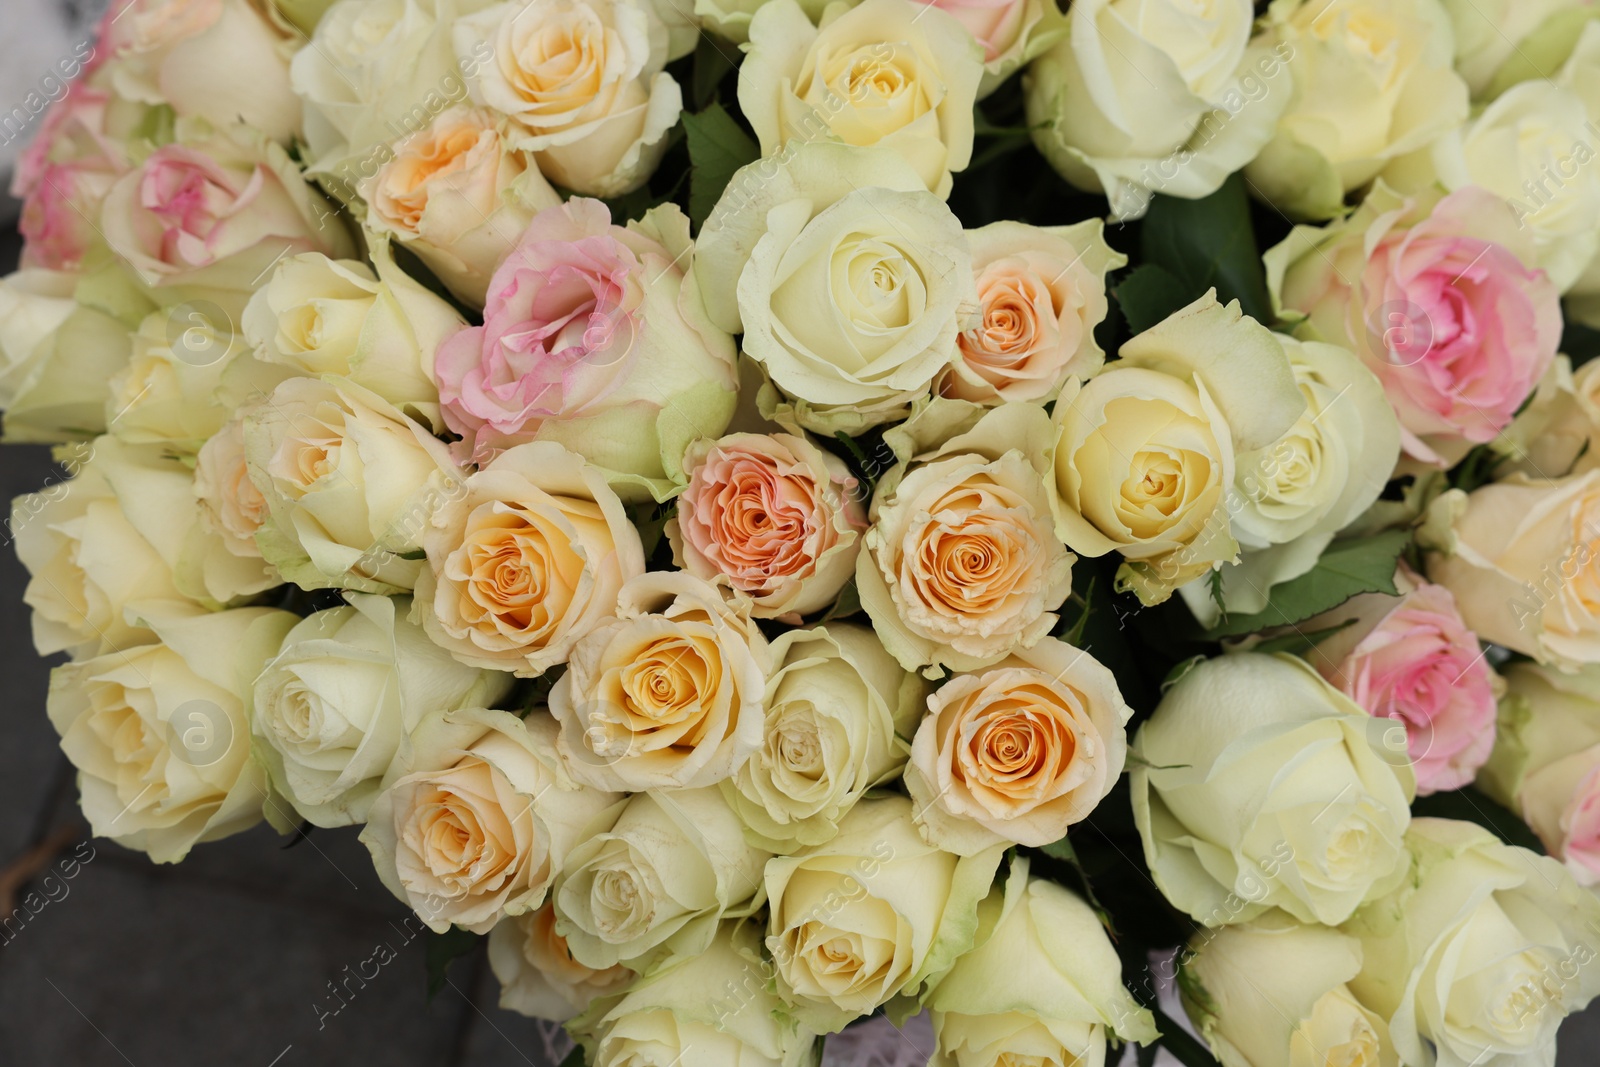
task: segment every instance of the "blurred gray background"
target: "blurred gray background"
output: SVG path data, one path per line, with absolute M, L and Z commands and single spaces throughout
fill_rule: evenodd
M 552 1067 L 561 1055 L 544 1027 L 496 1007 L 497 985 L 481 952 L 456 963 L 447 984 L 431 1002 L 426 996 L 423 940 L 409 940 L 397 923 L 407 912 L 378 882 L 354 831 L 321 831 L 291 847 L 264 825 L 245 835 L 199 847 L 181 866 L 158 866 L 107 841 L 92 841 L 93 857 L 68 880 L 59 874 L 62 857 L 88 855 L 71 772 L 43 710 L 49 666 L 33 650 L 22 593 L 27 577 L 4 534 L 0 537 L 0 785 L 0 917 L 27 898 L 46 902 L 19 928 L 0 929 L 0 1067 L 298 1067 L 358 1063 L 400 1067 Z M 50 64 L 84 38 L 105 0 L 0 0 L 0 114 L 24 99 Z M 61 479 L 44 447 L 0 447 L 0 502 Z M 1568 1021 L 1562 1032 L 1560 1067 L 1600 1064 L 1600 1007 Z M 19 249 L 13 202 L 0 196 L 0 274 L 14 269 Z M 383 942 L 399 955 L 363 987 L 349 976 Z M 7 171 L 25 137 L 0 148 L 0 172 Z M 330 983 L 340 986 L 344 1007 L 331 1015 Z

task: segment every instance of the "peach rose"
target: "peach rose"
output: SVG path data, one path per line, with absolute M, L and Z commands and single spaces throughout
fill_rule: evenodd
M 1073 556 L 1056 536 L 1046 479 L 1051 423 L 1040 407 L 1018 403 L 993 409 L 972 429 L 912 463 L 907 473 L 893 472 L 880 483 L 872 508 L 873 524 L 856 567 L 861 600 L 887 648 L 909 671 L 934 663 L 966 671 L 995 663 L 1018 649 L 1030 647 L 1050 631 L 1058 618 L 1052 613 L 1070 594 Z
M 368 205 L 367 226 L 376 233 L 390 234 L 421 258 L 460 299 L 481 307 L 491 278 L 498 264 L 505 259 L 537 212 L 561 202 L 527 154 L 512 150 L 500 133 L 492 112 L 457 106 L 438 115 L 430 125 L 394 143 L 391 156 L 358 190 Z
M 762 745 L 764 729 L 763 698 L 768 656 L 766 641 L 754 624 L 728 606 L 714 587 L 683 572 L 653 572 L 630 579 L 617 598 L 616 616 L 601 623 L 573 648 L 568 669 L 550 693 L 550 711 L 562 725 L 557 748 L 573 776 L 601 788 L 635 791 L 657 788 L 694 788 L 729 778 Z
M 266 499 L 250 478 L 246 461 L 242 420 L 236 419 L 227 424 L 200 448 L 194 471 L 194 491 L 201 504 L 203 520 L 220 538 L 227 551 L 240 557 L 261 558 L 261 551 L 254 537 L 265 523 L 269 514 Z
M 1062 839 L 1071 825 L 1086 818 L 1121 776 L 1126 752 L 1125 724 L 1132 715 L 1110 671 L 1086 653 L 1054 638 L 1046 638 L 980 674 L 957 675 L 929 697 L 928 713 L 917 730 L 905 779 L 921 834 L 931 843 L 960 855 L 973 855 L 1003 841 L 1037 847 Z
M 1090 220 L 1068 227 L 1039 228 L 1005 220 L 968 232 L 982 320 L 958 336 L 956 354 L 934 389 L 940 395 L 991 405 L 1009 401 L 1046 401 L 1054 398 L 1067 376 L 1086 378 L 1101 367 L 1105 355 L 1093 338 L 1093 330 L 1106 316 L 1105 274 L 1126 264 L 1126 259 L 1105 244 L 1100 220 Z
M 556 444 L 536 441 L 505 451 L 492 463 L 467 478 L 461 492 L 434 513 L 421 539 L 428 558 L 417 582 L 414 611 L 432 639 L 465 663 L 535 677 L 566 659 L 573 645 L 611 613 L 624 582 L 644 571 L 644 557 L 638 534 L 619 500 L 594 468 Z
M 491 968 L 501 987 L 498 1007 L 536 1018 L 565 1021 L 585 1010 L 595 999 L 620 992 L 636 978 L 635 972 L 620 964 L 596 970 L 574 960 L 563 936 L 556 930 L 553 903 L 547 900 L 539 909 L 503 919 L 489 935 L 488 955 Z
M 487 934 L 504 915 L 515 915 L 541 906 L 568 853 L 588 834 L 614 820 L 620 797 L 572 783 L 552 752 L 556 725 L 544 714 L 530 714 L 525 721 L 506 711 L 465 709 L 431 715 L 413 731 L 401 753 L 402 773 L 376 796 L 362 838 L 385 885 L 432 929 L 443 933 L 452 924 Z
M 751 615 L 794 621 L 831 603 L 853 574 L 866 519 L 854 479 L 844 462 L 797 435 L 741 433 L 693 444 L 684 461 L 690 480 L 677 501 L 677 516 L 666 524 L 676 564 L 708 582 L 723 583 L 752 600 Z

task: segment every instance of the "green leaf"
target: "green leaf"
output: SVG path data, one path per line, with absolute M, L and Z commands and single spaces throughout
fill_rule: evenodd
M 1285 652 L 1296 655 L 1301 655 L 1314 647 L 1326 638 L 1347 628 L 1355 623 L 1356 619 L 1349 619 L 1332 626 L 1307 633 L 1296 630 L 1278 637 L 1260 642 L 1251 647 L 1251 651 L 1261 653 Z
M 738 62 L 737 46 L 719 40 L 710 34 L 702 32 L 693 56 L 692 91 L 691 99 L 696 108 L 703 109 L 714 100 L 718 87 L 727 74 L 736 69 Z
M 1572 365 L 1575 370 L 1600 354 L 1600 331 L 1569 319 L 1565 322 L 1559 350 L 1569 356 Z
M 853 577 L 842 588 L 834 603 L 817 622 L 820 626 L 836 619 L 843 619 L 855 614 L 862 609 L 858 587 Z
M 585 1067 L 586 1061 L 582 1047 L 580 1046 L 574 1048 L 562 1062 L 561 1067 Z
M 1160 322 L 1192 301 L 1183 284 L 1172 272 L 1154 263 L 1145 263 L 1134 269 L 1112 290 L 1132 334 L 1138 334 Z
M 1157 1042 L 1187 1067 L 1220 1067 L 1217 1061 L 1204 1046 L 1157 1007 L 1150 1007 L 1161 1036 Z
M 447 972 L 451 963 L 474 950 L 485 937 L 457 927 L 453 926 L 443 934 L 429 931 L 425 940 L 428 983 L 428 996 L 430 1001 L 447 982 Z
M 1526 848 L 1542 856 L 1545 852 L 1542 843 L 1529 827 L 1516 815 L 1472 786 L 1468 786 L 1459 790 L 1437 793 L 1415 799 L 1412 812 L 1417 816 L 1446 818 L 1475 823 L 1489 830 L 1507 844 Z
M 1168 270 L 1179 282 L 1188 304 L 1214 286 L 1221 301 L 1238 299 L 1245 313 L 1262 322 L 1272 322 L 1273 316 L 1263 263 L 1254 234 L 1244 182 L 1239 174 L 1234 174 L 1212 195 L 1196 201 L 1156 194 L 1142 225 L 1143 259 Z
M 1358 594 L 1373 592 L 1396 594 L 1393 577 L 1397 560 L 1411 538 L 1408 530 L 1389 530 L 1370 537 L 1333 543 L 1309 572 L 1292 580 L 1273 587 L 1267 608 L 1256 614 L 1231 616 L 1206 633 L 1208 639 L 1248 634 L 1272 627 L 1292 625 L 1331 609 Z
M 709 216 L 734 173 L 741 167 L 759 158 L 759 147 L 719 104 L 714 103 L 697 114 L 683 114 L 691 163 L 690 192 L 690 219 L 697 228 Z

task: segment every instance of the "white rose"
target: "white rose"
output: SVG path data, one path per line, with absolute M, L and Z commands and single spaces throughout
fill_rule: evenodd
M 402 738 L 431 713 L 494 703 L 510 687 L 510 676 L 464 667 L 428 640 L 419 627 L 405 620 L 410 601 L 350 592 L 347 605 L 318 611 L 300 621 L 286 636 L 281 649 L 255 680 L 251 697 L 252 730 L 260 742 L 257 752 L 275 784 L 303 818 L 323 828 L 364 822 L 373 797 L 399 751 Z
M 1224 1067 L 1326 1067 L 1329 1063 L 1357 1067 L 1398 1067 L 1386 1021 L 1357 1001 L 1346 983 L 1361 971 L 1362 951 L 1357 939 L 1326 927 L 1303 925 L 1276 911 L 1251 923 L 1199 932 L 1180 956 L 1179 987 L 1185 1010 Z
M 1453 23 L 1456 41 L 1455 66 L 1477 99 L 1493 99 L 1517 82 L 1552 75 L 1569 56 L 1585 22 L 1595 17 L 1595 10 L 1588 0 L 1441 0 Z
M 911 401 L 927 393 L 932 381 L 952 355 L 959 334 L 976 303 L 968 244 L 953 213 L 924 187 L 914 168 L 889 150 L 819 142 L 801 144 L 773 159 L 758 161 L 736 172 L 696 242 L 695 268 L 711 319 L 722 329 L 743 333 L 744 352 L 761 365 L 779 390 L 797 401 L 795 418 L 809 429 L 828 434 L 848 424 L 854 433 L 869 409 L 869 424 L 903 418 Z M 848 273 L 834 272 L 834 262 L 851 262 Z
M 246 0 L 128 0 L 105 22 L 100 46 L 114 59 L 105 67 L 110 84 L 121 97 L 154 106 L 167 105 L 181 115 L 199 116 L 219 126 L 242 120 L 287 146 L 301 127 L 301 103 L 291 88 L 287 58 L 290 47 L 256 6 Z
M 1391 893 L 1363 908 L 1343 929 L 1362 940 L 1362 969 L 1349 986 L 1363 1004 L 1386 1019 L 1401 1063 L 1443 1067 L 1555 1067 L 1557 1027 L 1565 1016 L 1584 1007 L 1600 990 L 1600 969 L 1592 965 L 1600 951 L 1600 897 L 1579 887 L 1556 860 L 1500 843 L 1491 833 L 1474 824 L 1440 819 L 1417 819 L 1406 836 L 1405 879 Z
M 837 832 L 839 821 L 869 789 L 894 778 L 907 759 L 907 747 L 901 736 L 909 736 L 923 711 L 926 687 L 918 675 L 901 669 L 868 628 L 850 623 L 831 623 L 824 626 L 786 631 L 771 644 L 772 669 L 766 686 L 764 739 L 760 751 L 720 786 L 744 822 L 750 839 L 778 853 L 825 841 Z
M 923 842 L 912 820 L 912 804 L 903 797 L 889 796 L 860 801 L 841 822 L 838 835 L 825 843 L 767 862 L 765 877 L 770 910 L 766 946 L 775 963 L 777 989 L 801 1023 L 820 1032 L 834 1032 L 899 995 L 915 996 L 929 980 L 935 981 L 973 945 L 979 929 L 978 905 L 990 890 L 1004 848 L 1000 845 L 963 859 Z
M 1288 99 L 1288 109 L 1278 121 L 1276 136 L 1245 170 L 1256 194 L 1295 218 L 1323 219 L 1342 213 L 1345 194 L 1370 182 L 1391 161 L 1424 148 L 1460 124 L 1468 115 L 1468 88 L 1451 66 L 1454 42 L 1450 20 L 1439 0 L 1290 0 L 1270 6 L 1265 38 L 1285 60 L 1291 78 L 1274 84 L 1274 95 Z
M 1415 788 L 1403 731 L 1390 731 L 1391 720 L 1373 718 L 1295 657 L 1244 653 L 1198 663 L 1173 685 L 1135 739 L 1130 779 L 1134 813 L 1152 876 L 1167 898 L 1207 928 L 1247 921 L 1276 906 L 1304 922 L 1341 923 L 1360 905 L 1389 891 L 1405 875 L 1403 837 Z
M 14 442 L 61 442 L 95 435 L 105 430 L 108 382 L 125 366 L 131 351 L 127 327 L 104 312 L 78 303 L 74 298 L 79 275 L 38 269 L 25 269 L 0 278 L 0 408 L 4 409 L 4 440 Z
M 1091 1065 L 1104 1063 L 1107 1040 L 1151 1043 L 1158 1037 L 1151 1013 L 1135 1001 L 1121 983 L 1122 965 L 1095 911 L 1070 891 L 1045 879 L 1030 879 L 1027 858 L 1014 859 L 1003 888 L 996 886 L 978 907 L 981 932 L 976 947 L 961 957 L 925 998 L 939 1043 L 928 1067 L 1007 1067 L 1014 1063 Z
M 588 1012 L 571 1022 L 570 1028 L 593 1067 L 673 1067 L 679 1063 L 708 1067 L 816 1067 L 819 1060 L 816 1037 L 789 1018 L 770 989 L 770 967 L 761 957 L 759 939 L 749 924 L 724 923 L 705 951 L 680 957 L 634 984 L 622 996 L 597 1000 Z
M 360 261 L 334 260 L 315 252 L 283 259 L 246 306 L 241 325 L 257 360 L 281 368 L 285 374 L 345 376 L 403 410 L 410 408 L 430 416 L 438 427 L 438 395 L 432 380 L 433 354 L 442 340 L 465 324 L 452 306 L 398 269 L 388 246 L 380 243 L 371 249 L 375 270 Z
M 66 665 L 53 670 L 47 711 L 62 740 L 62 748 L 79 772 L 80 805 L 94 832 L 165 863 L 181 861 L 194 844 L 238 833 L 260 821 L 268 794 L 264 772 L 249 756 L 249 726 L 242 695 L 296 618 L 288 612 L 253 608 L 214 613 L 173 610 L 171 605 L 149 605 L 151 610 L 137 619 L 157 636 L 159 642 Z
M 710 944 L 722 917 L 745 918 L 756 907 L 762 869 L 770 853 L 745 843 L 739 818 L 717 788 L 641 792 L 629 798 L 611 828 L 588 838 L 570 852 L 552 892 L 559 929 L 576 961 L 598 969 L 622 963 L 641 972 L 667 956 L 700 953 Z
M 565 774 L 554 754 L 555 723 L 537 709 L 524 720 L 508 712 L 468 708 L 429 716 L 405 740 L 393 776 L 374 799 L 361 839 L 371 852 L 377 873 L 389 889 L 438 933 L 454 925 L 487 934 L 501 917 L 538 909 L 571 850 L 614 819 L 620 797 L 576 784 Z
M 1126 754 L 1125 724 L 1132 715 L 1111 672 L 1082 650 L 1047 637 L 1030 648 L 1018 650 L 983 673 L 955 675 L 928 699 L 928 713 L 916 731 L 905 779 L 919 827 L 928 840 L 956 854 L 970 855 L 1001 842 L 1041 847 L 1065 838 L 1069 826 L 1086 818 L 1120 779 Z
M 1336 534 L 1365 512 L 1384 490 L 1400 456 L 1401 427 L 1377 377 L 1348 349 L 1318 342 L 1300 342 L 1280 338 L 1306 402 L 1305 411 L 1283 437 L 1266 447 L 1236 455 L 1233 487 L 1226 504 L 1241 551 L 1241 561 L 1221 567 L 1221 597 L 1231 613 L 1252 614 L 1265 610 L 1272 587 L 1298 577 L 1313 568 Z M 1181 588 L 1187 605 L 1203 625 L 1213 626 L 1221 615 L 1209 583 L 1203 579 Z
M 1588 667 L 1571 674 L 1527 663 L 1515 663 L 1505 671 L 1506 692 L 1501 701 L 1494 749 L 1477 777 L 1477 786 L 1523 817 L 1551 855 L 1563 861 L 1580 885 L 1600 885 L 1600 668 Z
M 599 622 L 571 650 L 568 668 L 550 693 L 550 712 L 561 725 L 557 749 L 572 776 L 600 788 L 633 791 L 706 786 L 731 776 L 762 744 L 764 715 L 762 706 L 769 653 L 765 639 L 752 621 L 726 602 L 716 588 L 683 572 L 649 572 L 630 579 L 618 594 L 614 616 Z
M 209 302 L 196 301 L 148 314 L 133 337 L 131 357 L 110 380 L 103 418 L 108 432 L 123 440 L 141 444 L 160 444 L 191 455 L 223 426 L 231 413 L 221 394 L 226 370 L 249 350 L 243 337 L 233 332 L 231 320 L 221 308 Z
M 584 1011 L 594 1000 L 621 992 L 637 978 L 634 972 L 620 965 L 597 970 L 586 966 L 572 957 L 565 938 L 556 930 L 554 904 L 548 900 L 538 909 L 502 919 L 489 934 L 487 953 L 492 971 L 501 986 L 498 1007 L 531 1017 L 563 1022 Z
M 337 587 L 384 593 L 411 589 L 422 566 L 422 534 L 434 510 L 460 494 L 461 474 L 441 442 L 378 396 L 346 380 L 290 378 L 245 417 L 243 434 L 250 478 L 265 498 L 269 517 L 256 536 L 264 556 L 289 580 L 307 589 Z
M 454 48 L 463 65 L 487 47 L 489 57 L 470 71 L 467 79 L 474 102 L 507 116 L 518 128 L 513 143 L 533 152 L 541 170 L 559 186 L 587 195 L 615 197 L 636 189 L 648 179 L 666 148 L 666 135 L 677 122 L 682 106 L 681 88 L 663 68 L 670 54 L 671 35 L 651 4 L 640 0 L 511 0 L 458 19 L 453 29 Z
M 223 538 L 206 526 L 185 465 L 153 446 L 130 446 L 106 436 L 96 440 L 87 455 L 72 460 L 75 477 L 38 493 L 21 496 L 13 504 L 11 523 L 19 557 L 32 576 L 23 597 L 33 610 L 33 634 L 41 655 L 66 650 L 76 656 L 97 655 L 146 643 L 155 638 L 128 618 L 128 606 L 148 601 L 190 600 L 211 608 L 279 585 L 277 574 L 260 560 L 230 553 Z
M 830 3 L 816 27 L 797 0 L 769 0 L 750 21 L 746 60 L 740 65 L 738 99 L 743 112 L 758 136 L 763 157 L 780 153 L 789 143 L 826 139 L 854 146 L 881 145 L 911 164 L 927 187 L 941 199 L 949 197 L 953 172 L 964 170 L 971 158 L 974 102 L 983 71 L 983 52 L 963 25 L 946 12 L 896 0 L 865 0 L 857 5 Z
M 1230 173 L 1249 163 L 1272 137 L 1274 125 L 1285 104 L 1283 54 L 1250 43 L 1253 10 L 1248 0 L 1206 0 L 1198 4 L 1169 0 L 1077 0 L 1068 11 L 1069 34 L 1032 63 L 1024 82 L 1028 123 L 1036 146 L 1066 179 L 1079 188 L 1108 195 L 1113 219 L 1138 218 L 1147 210 L 1153 191 L 1195 200 L 1215 192 Z

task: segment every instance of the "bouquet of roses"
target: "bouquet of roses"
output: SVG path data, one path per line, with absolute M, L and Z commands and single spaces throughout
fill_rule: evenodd
M 1123 1043 L 1225 1067 L 1549 1067 L 1558 1023 L 1600 987 L 1600 533 L 1600 307 L 1600 6 L 1563 0 L 583 0 L 117 0 L 18 169 L 24 266 L 0 283 L 0 395 L 6 440 L 55 443 L 69 478 L 14 502 L 11 522 L 40 654 L 64 653 L 48 701 L 93 831 L 164 863 L 265 820 L 284 833 L 357 825 L 381 880 L 435 932 L 444 959 L 483 938 L 507 1008 L 562 1022 L 595 1067 L 818 1063 L 827 1036 L 866 1016 L 930 1011 L 940 1067 L 1099 1066 Z

